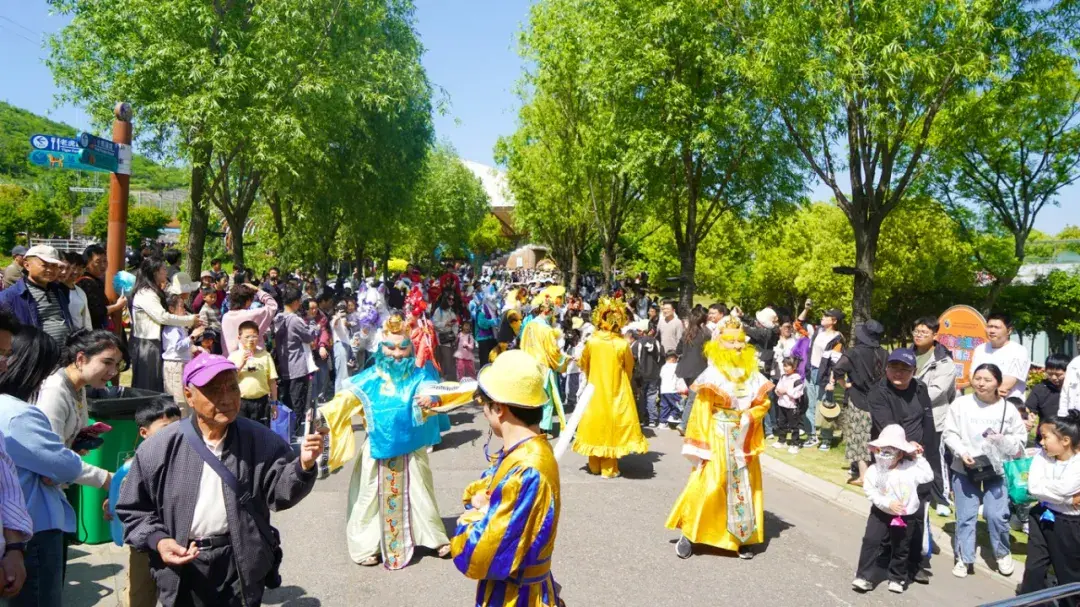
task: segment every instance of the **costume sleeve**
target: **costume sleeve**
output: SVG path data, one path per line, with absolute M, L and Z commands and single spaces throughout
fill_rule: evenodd
M 586 378 L 588 377 L 591 358 L 589 342 L 587 340 L 582 349 L 580 358 L 578 362 L 578 365 Z
M 451 541 L 454 564 L 465 576 L 472 579 L 502 580 L 519 575 L 521 585 L 541 581 L 530 579 L 540 574 L 546 575 L 555 532 L 556 509 L 554 496 L 549 485 L 541 480 L 539 473 L 534 468 L 515 468 L 491 491 L 487 511 L 467 510 Z M 531 572 L 531 566 L 537 566 L 537 571 Z
M 352 426 L 352 416 L 357 415 L 363 416 L 364 410 L 361 401 L 351 389 L 345 389 L 335 395 L 331 401 L 318 408 L 323 415 L 329 428 L 330 448 L 328 459 L 329 470 L 336 470 L 355 457 L 356 451 L 354 434 Z
M 691 407 L 691 414 L 688 420 L 682 450 L 682 454 L 693 462 L 700 460 L 708 461 L 712 458 L 710 446 L 713 426 L 712 421 L 712 416 L 716 408 L 730 408 L 730 399 L 727 395 L 714 392 L 710 389 L 703 389 L 696 392 L 694 403 L 686 405 Z

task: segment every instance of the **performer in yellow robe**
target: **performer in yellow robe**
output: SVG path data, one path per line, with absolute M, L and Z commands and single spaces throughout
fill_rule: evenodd
M 451 544 L 454 564 L 468 578 L 478 580 L 475 602 L 476 607 L 560 607 L 559 589 L 550 571 L 560 513 L 560 483 L 558 466 L 547 440 L 537 430 L 543 404 L 549 400 L 544 388 L 545 370 L 523 351 L 508 351 L 481 370 L 478 377 L 477 399 L 483 406 L 483 413 L 492 430 L 503 442 L 503 448 L 492 458 L 492 465 L 479 480 L 469 484 L 463 495 L 464 513 L 459 519 Z
M 631 383 L 634 366 L 634 360 L 628 343 L 619 332 L 627 320 L 625 304 L 619 299 L 601 298 L 593 314 L 593 323 L 598 329 L 586 343 L 578 364 L 595 391 L 582 416 L 573 445 L 574 451 L 589 458 L 589 472 L 608 478 L 620 477 L 618 458 L 633 453 L 647 453 L 648 444 L 641 430 Z
M 569 357 L 559 349 L 556 330 L 550 325 L 553 314 L 553 308 L 551 302 L 541 302 L 535 311 L 535 317 L 521 330 L 520 349 L 534 357 L 540 365 L 546 369 L 545 378 L 545 389 L 549 397 L 549 402 L 543 406 L 543 418 L 540 423 L 540 428 L 549 435 L 553 427 L 553 413 L 557 414 L 562 428 L 567 427 L 561 398 L 559 393 L 557 373 L 564 373 L 569 363 Z
M 710 364 L 691 386 L 697 396 L 687 427 L 682 451 L 695 465 L 685 488 L 673 507 L 666 524 L 668 528 L 681 530 L 682 535 L 675 547 L 679 558 L 691 557 L 693 542 L 737 552 L 740 558 L 749 559 L 755 555 L 747 546 L 764 542 L 764 512 L 760 462 L 758 457 L 764 449 L 763 419 L 770 406 L 768 394 L 773 385 L 759 372 L 754 348 L 746 344 L 746 335 L 738 320 L 730 317 L 723 323 L 719 340 L 708 343 L 704 349 Z

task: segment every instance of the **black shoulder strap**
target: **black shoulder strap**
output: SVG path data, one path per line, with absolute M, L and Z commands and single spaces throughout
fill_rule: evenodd
M 197 433 L 195 429 L 195 418 L 191 415 L 191 423 L 182 422 L 181 430 L 186 442 L 200 457 L 221 479 L 237 498 L 239 504 L 254 520 L 258 529 L 264 540 L 273 547 L 277 547 L 277 542 L 268 522 L 255 511 L 250 492 L 240 492 L 238 479 L 224 464 L 220 459 L 211 452 L 203 440 Z

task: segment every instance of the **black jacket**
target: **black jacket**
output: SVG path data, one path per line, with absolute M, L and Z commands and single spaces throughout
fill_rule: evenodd
M 689 342 L 685 335 L 679 341 L 676 351 L 679 356 L 676 371 L 676 376 L 685 380 L 689 386 L 707 367 L 707 362 L 703 351 L 705 345 L 711 337 L 710 332 L 703 327 L 696 337 Z
M 1025 403 L 1025 407 L 1032 413 L 1037 414 L 1040 424 L 1048 421 L 1052 421 L 1058 414 L 1061 389 L 1055 386 L 1045 379 L 1035 386 L 1030 392 Z
M 891 424 L 898 424 L 903 427 L 908 441 L 916 442 L 925 446 L 927 438 L 934 434 L 934 425 L 931 401 L 925 384 L 913 378 L 907 390 L 897 391 L 886 377 L 874 386 L 868 395 L 867 402 L 872 421 L 871 437 L 876 438 L 884 427 Z
M 663 363 L 663 355 L 660 345 L 654 336 L 644 336 L 639 338 L 632 344 L 631 351 L 635 360 L 635 375 L 637 379 L 648 381 L 658 381 L 660 377 L 660 370 Z
M 870 392 L 883 377 L 888 355 L 883 348 L 863 344 L 859 344 L 842 355 L 840 360 L 833 369 L 833 375 L 836 380 L 851 383 L 851 388 L 846 390 L 846 394 L 852 405 L 863 411 L 870 411 L 867 399 Z

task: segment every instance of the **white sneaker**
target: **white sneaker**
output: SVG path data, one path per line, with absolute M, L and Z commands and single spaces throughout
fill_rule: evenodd
M 856 590 L 868 592 L 873 590 L 873 584 L 869 581 L 865 579 L 861 578 L 857 578 L 852 581 L 852 587 Z
M 779 449 L 783 449 L 787 447 L 788 446 L 784 443 L 780 441 L 776 441 L 771 445 L 773 449 L 774 448 Z
M 792 445 L 788 449 L 788 453 L 794 455 L 798 454 L 800 450 L 801 449 L 797 446 Z
M 956 577 L 961 578 L 966 578 L 969 574 L 968 565 L 961 561 L 957 561 L 957 562 L 952 570 L 952 574 Z
M 1004 576 L 1010 576 L 1014 571 L 1014 561 L 1011 555 L 997 559 L 998 572 Z
M 948 506 L 942 504 L 937 506 L 935 510 L 937 515 L 943 517 L 947 517 L 951 516 L 952 512 Z
M 888 585 L 888 591 L 895 593 L 903 593 L 905 589 L 901 583 L 893 581 L 890 581 Z

